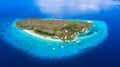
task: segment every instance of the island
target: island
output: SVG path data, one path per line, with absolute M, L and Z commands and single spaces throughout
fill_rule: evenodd
M 33 34 L 42 38 L 50 39 L 55 40 L 66 42 L 70 42 L 75 40 L 77 39 L 77 35 L 84 33 L 90 30 L 90 28 L 94 26 L 94 24 L 90 22 L 81 22 L 66 20 L 46 20 L 35 18 L 30 18 L 32 19 L 27 19 L 16 22 L 16 26 L 17 28 L 25 31 L 29 33 Z

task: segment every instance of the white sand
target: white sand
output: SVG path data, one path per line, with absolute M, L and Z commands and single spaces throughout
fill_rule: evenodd
M 41 38 L 54 41 L 62 41 L 59 39 L 53 39 L 50 37 L 42 35 L 37 34 L 30 30 L 24 30 L 26 29 L 22 30 L 30 34 L 39 38 Z

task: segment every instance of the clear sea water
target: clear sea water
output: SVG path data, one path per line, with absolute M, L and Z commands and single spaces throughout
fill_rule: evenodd
M 11 45 L 1 38 L 4 36 L 0 35 L 0 67 L 108 67 L 106 66 L 113 67 L 120 67 L 120 47 L 119 43 L 120 39 L 120 32 L 119 28 L 120 24 L 120 8 L 119 2 L 118 0 L 117 4 L 107 5 L 96 5 L 100 7 L 99 8 L 97 7 L 91 6 L 93 7 L 85 7 L 87 6 L 83 7 L 88 9 L 83 9 L 77 10 L 78 7 L 75 7 L 78 3 L 80 1 L 76 2 L 72 1 L 73 5 L 73 7 L 69 7 L 68 2 L 67 3 L 66 1 L 64 6 L 63 4 L 61 8 L 61 4 L 60 4 L 62 0 L 61 1 L 59 0 L 58 1 L 58 4 L 52 5 L 53 4 L 41 6 L 41 1 L 40 0 L 36 2 L 35 0 L 25 0 L 27 1 L 21 0 L 13 0 L 9 1 L 7 0 L 3 0 L 5 1 L 0 1 L 0 22 L 5 23 L 12 22 L 13 19 L 20 18 L 54 18 L 73 19 L 81 19 L 94 20 L 98 20 L 105 21 L 108 27 L 108 31 L 109 35 L 104 41 L 97 46 L 91 49 L 90 49 L 81 55 L 78 55 L 74 57 L 67 59 L 55 60 L 57 59 L 49 60 L 45 60 L 36 58 L 29 55 L 19 50 L 15 49 Z M 57 3 L 55 0 L 52 0 L 56 3 Z M 48 4 L 50 3 L 46 2 L 44 2 Z M 55 5 L 59 5 L 57 6 L 55 8 Z M 2 27 L 1 25 L 0 29 L 0 31 Z M 94 2 L 96 1 L 98 0 L 94 0 Z M 79 10 L 83 10 L 83 12 L 81 11 Z M 43 1 L 42 5 L 44 3 Z M 47 1 L 49 0 L 45 0 Z M 52 3 L 54 3 L 53 1 Z M 105 1 L 104 3 L 106 3 Z M 75 6 L 74 5 L 75 4 L 76 4 Z M 53 6 L 50 6 L 51 5 Z M 46 7 L 47 6 L 49 7 Z M 72 11 L 69 11 L 70 10 Z

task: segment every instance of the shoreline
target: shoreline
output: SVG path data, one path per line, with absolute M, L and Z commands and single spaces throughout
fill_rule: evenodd
M 23 29 L 23 31 L 33 36 L 44 39 L 48 40 L 57 41 L 61 41 L 62 43 L 62 40 L 56 39 L 52 39 L 51 37 L 42 35 L 37 34 L 30 30 Z

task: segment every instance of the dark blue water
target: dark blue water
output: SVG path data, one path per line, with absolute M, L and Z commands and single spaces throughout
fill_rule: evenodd
M 86 52 L 82 55 L 70 58 L 71 59 L 67 59 L 55 60 L 56 59 L 51 60 L 47 60 L 37 59 L 27 55 L 27 54 L 16 49 L 15 49 L 3 40 L 1 38 L 3 36 L 0 36 L 0 63 L 0 67 L 120 67 L 120 28 L 119 30 L 120 24 L 120 12 L 119 5 L 114 5 L 109 9 L 106 10 L 102 9 L 99 12 L 95 13 L 94 12 L 88 13 L 80 13 L 74 8 L 75 10 L 74 12 L 70 12 L 66 11 L 68 7 L 62 7 L 62 13 L 60 14 L 56 13 L 50 14 L 46 12 L 40 8 L 38 8 L 38 7 L 34 1 L 35 0 L 25 0 L 27 1 L 21 0 L 13 0 L 9 1 L 5 0 L 6 1 L 0 1 L 0 18 L 5 18 L 6 20 L 14 18 L 37 18 L 35 17 L 42 18 L 52 17 L 59 18 L 79 18 L 83 19 L 100 20 L 105 21 L 108 26 L 108 31 L 109 35 L 106 40 L 96 47 L 91 50 Z M 75 12 L 78 12 L 77 14 L 73 13 Z

